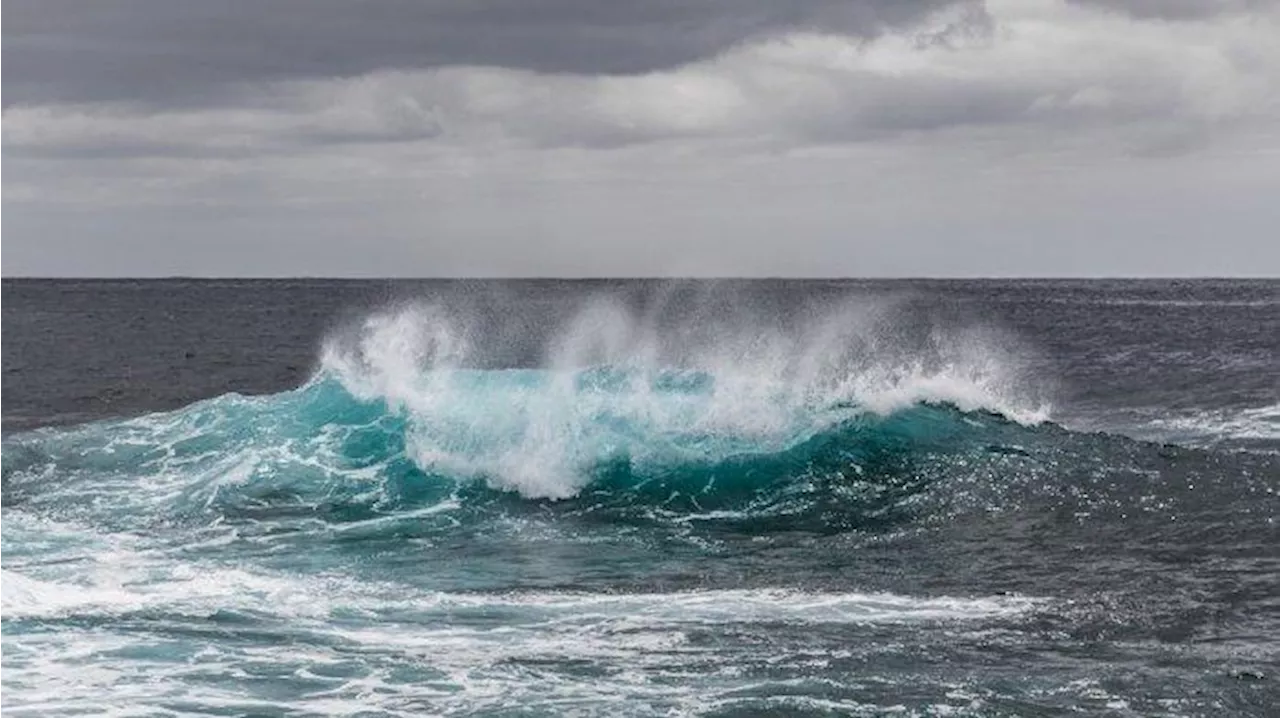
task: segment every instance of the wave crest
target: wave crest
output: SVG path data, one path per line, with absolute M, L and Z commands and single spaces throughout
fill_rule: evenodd
M 509 329 L 473 324 L 438 305 L 408 304 L 375 314 L 326 341 L 318 382 L 332 378 L 360 400 L 383 403 L 406 422 L 407 452 L 425 472 L 476 477 L 531 498 L 568 498 L 583 489 L 598 465 L 622 462 L 641 473 L 660 472 L 669 467 L 723 462 L 735 456 L 776 454 L 868 413 L 883 416 L 923 403 L 950 404 L 964 411 L 989 410 L 1028 424 L 1045 420 L 1048 407 L 1031 389 L 1019 346 L 1005 335 L 977 326 L 928 325 L 925 332 L 901 320 L 901 309 L 891 302 L 850 302 L 804 313 L 787 325 L 749 312 L 715 309 L 716 322 L 703 313 L 664 314 L 663 305 L 638 313 L 613 297 L 595 299 L 547 335 L 538 369 L 478 369 L 488 352 L 476 353 L 476 338 L 489 334 L 511 335 Z

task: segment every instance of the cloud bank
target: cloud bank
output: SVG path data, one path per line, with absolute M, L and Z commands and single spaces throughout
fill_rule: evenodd
M 1273 273 L 1280 260 L 1261 238 L 1277 215 L 1260 198 L 1280 189 L 1280 9 L 1272 3 L 1018 0 L 982 3 L 803 3 L 784 13 L 766 5 L 707 3 L 633 5 L 374 3 L 366 23 L 345 5 L 276 3 L 208 9 L 188 3 L 109 2 L 86 14 L 59 3 L 6 6 L 4 119 L 5 190 L 6 246 L 22 272 L 93 270 L 40 253 L 52 233 L 54 244 L 125 247 L 139 257 L 109 262 L 108 271 L 209 273 L 842 274 L 1056 273 L 1027 248 L 1064 241 L 1063 208 L 1111 217 L 1111 240 L 1099 247 L 1087 235 L 1067 269 L 1111 273 L 1185 272 L 1150 256 L 1152 238 L 1172 242 L 1200 267 L 1211 244 L 1188 228 L 1230 217 L 1239 252 L 1261 252 Z M 230 231 L 264 236 L 275 253 L 226 257 Z M 807 261 L 778 262 L 786 235 L 796 235 Z M 1103 255 L 1121 229 L 1140 250 Z M 121 63 L 67 67 L 105 54 Z M 665 255 L 659 261 L 635 251 L 638 242 Z M 226 33 L 196 41 L 195 26 Z M 639 218 L 663 236 L 635 230 Z M 742 261 L 725 261 L 728 244 Z

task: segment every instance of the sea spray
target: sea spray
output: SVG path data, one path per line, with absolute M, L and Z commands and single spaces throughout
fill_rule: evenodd
M 807 310 L 787 324 L 716 298 L 718 321 L 701 314 L 702 302 L 692 311 L 673 312 L 661 299 L 643 313 L 632 310 L 615 297 L 603 296 L 588 301 L 558 329 L 547 332 L 541 367 L 497 371 L 472 369 L 485 358 L 473 355 L 473 337 L 489 332 L 510 337 L 511 332 L 483 326 L 440 305 L 411 303 L 380 311 L 328 339 L 317 381 L 333 376 L 356 398 L 380 402 L 407 420 L 409 453 L 427 473 L 469 474 L 530 497 L 563 498 L 575 494 L 589 478 L 592 466 L 619 460 L 641 465 L 693 461 L 714 462 L 739 453 L 772 453 L 834 427 L 863 411 L 886 415 L 920 402 L 947 403 L 965 410 L 988 409 L 1028 423 L 1047 417 L 1044 395 L 1026 375 L 1020 347 L 1008 337 L 983 326 L 932 326 L 924 333 L 904 331 L 906 314 L 891 301 L 845 300 Z

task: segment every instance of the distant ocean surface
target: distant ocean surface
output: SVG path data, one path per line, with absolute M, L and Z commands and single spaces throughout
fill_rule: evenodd
M 720 716 L 1265 716 L 1280 712 L 1280 281 L 637 281 L 3 280 L 2 705 L 5 715 Z

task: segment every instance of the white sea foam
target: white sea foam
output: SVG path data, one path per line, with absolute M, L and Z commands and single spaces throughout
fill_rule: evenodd
M 421 590 L 399 584 L 361 582 L 341 576 L 304 576 L 186 563 L 154 555 L 119 553 L 93 556 L 96 564 L 60 581 L 36 579 L 14 570 L 3 570 L 0 584 L 5 619 L 78 615 L 113 615 L 156 609 L 197 616 L 225 609 L 254 611 L 290 619 L 324 618 L 339 610 L 357 610 L 365 614 L 413 611 L 425 619 L 434 615 L 453 616 L 462 611 L 520 610 L 528 622 L 538 624 L 550 620 L 581 625 L 622 627 L 646 624 L 722 624 L 779 621 L 803 623 L 883 623 L 887 622 L 969 620 L 1016 614 L 1037 605 L 1038 599 L 1010 596 L 978 598 L 914 597 L 885 593 L 826 593 L 774 588 L 688 591 L 669 593 L 606 593 L 533 591 L 464 593 Z
M 469 593 L 429 591 L 400 584 L 362 583 L 349 578 L 306 576 L 167 562 L 148 552 L 111 556 L 116 579 L 69 583 L 33 579 L 7 570 L 3 577 L 5 621 L 115 615 L 147 610 L 165 614 L 143 638 L 138 622 L 124 633 L 66 623 L 59 631 L 5 632 L 6 712 L 31 715 L 85 711 L 122 716 L 161 704 L 180 713 L 214 710 L 249 713 L 287 709 L 309 714 L 341 715 L 368 709 L 397 714 L 461 714 L 535 706 L 553 710 L 611 706 L 647 713 L 647 706 L 684 713 L 728 703 L 754 683 L 739 674 L 753 664 L 802 673 L 805 666 L 846 658 L 860 647 L 821 632 L 895 624 L 952 635 L 963 623 L 1014 617 L 1044 602 L 1027 597 L 915 597 L 885 593 L 823 592 L 768 588 L 612 594 L 544 591 Z M 193 630 L 202 630 L 204 618 L 219 610 L 250 611 L 268 626 L 288 627 L 290 642 L 171 642 L 163 632 L 189 621 Z M 772 626 L 768 649 L 741 638 L 759 625 Z M 276 687 L 264 692 L 250 679 L 268 665 Z M 696 638 L 710 630 L 723 638 L 712 645 Z M 786 639 L 776 637 L 780 626 L 791 627 Z M 236 676 L 234 684 L 208 678 Z M 234 623 L 217 630 L 237 631 Z
M 808 663 L 838 659 L 852 648 L 844 639 L 813 642 L 824 631 L 876 630 L 886 625 L 951 635 L 965 625 L 1012 618 L 1043 605 L 1045 600 L 1018 596 L 910 596 L 892 593 L 761 588 L 616 593 L 534 590 L 495 592 L 441 591 L 401 582 L 359 580 L 351 576 L 302 574 L 212 561 L 190 561 L 125 533 L 98 537 L 73 525 L 31 524 L 9 525 L 6 541 L 21 542 L 23 532 L 36 529 L 79 541 L 30 564 L 8 560 L 0 581 L 3 600 L 6 713 L 33 715 L 84 712 L 129 716 L 161 706 L 179 713 L 218 710 L 248 713 L 283 710 L 338 715 L 366 709 L 399 714 L 462 714 L 537 705 L 556 711 L 567 706 L 660 706 L 692 712 L 709 700 L 731 700 L 744 666 L 759 663 L 802 670 Z M 208 631 L 213 624 L 220 635 L 284 631 L 289 641 L 191 641 L 188 631 Z M 771 643 L 768 651 L 736 636 L 749 635 L 760 626 L 790 630 L 786 645 Z M 276 687 L 264 692 L 250 678 L 267 666 Z M 227 612 L 239 612 L 250 622 L 207 623 Z M 708 645 L 696 638 L 711 631 L 726 642 Z M 574 666 L 590 666 L 595 673 L 579 674 Z
M 1235 439 L 1271 441 L 1280 440 L 1280 403 L 1250 408 L 1204 411 L 1190 415 L 1157 417 L 1150 420 L 1149 424 L 1160 434 L 1173 440 L 1187 440 L 1200 443 L 1213 443 L 1225 439 Z

